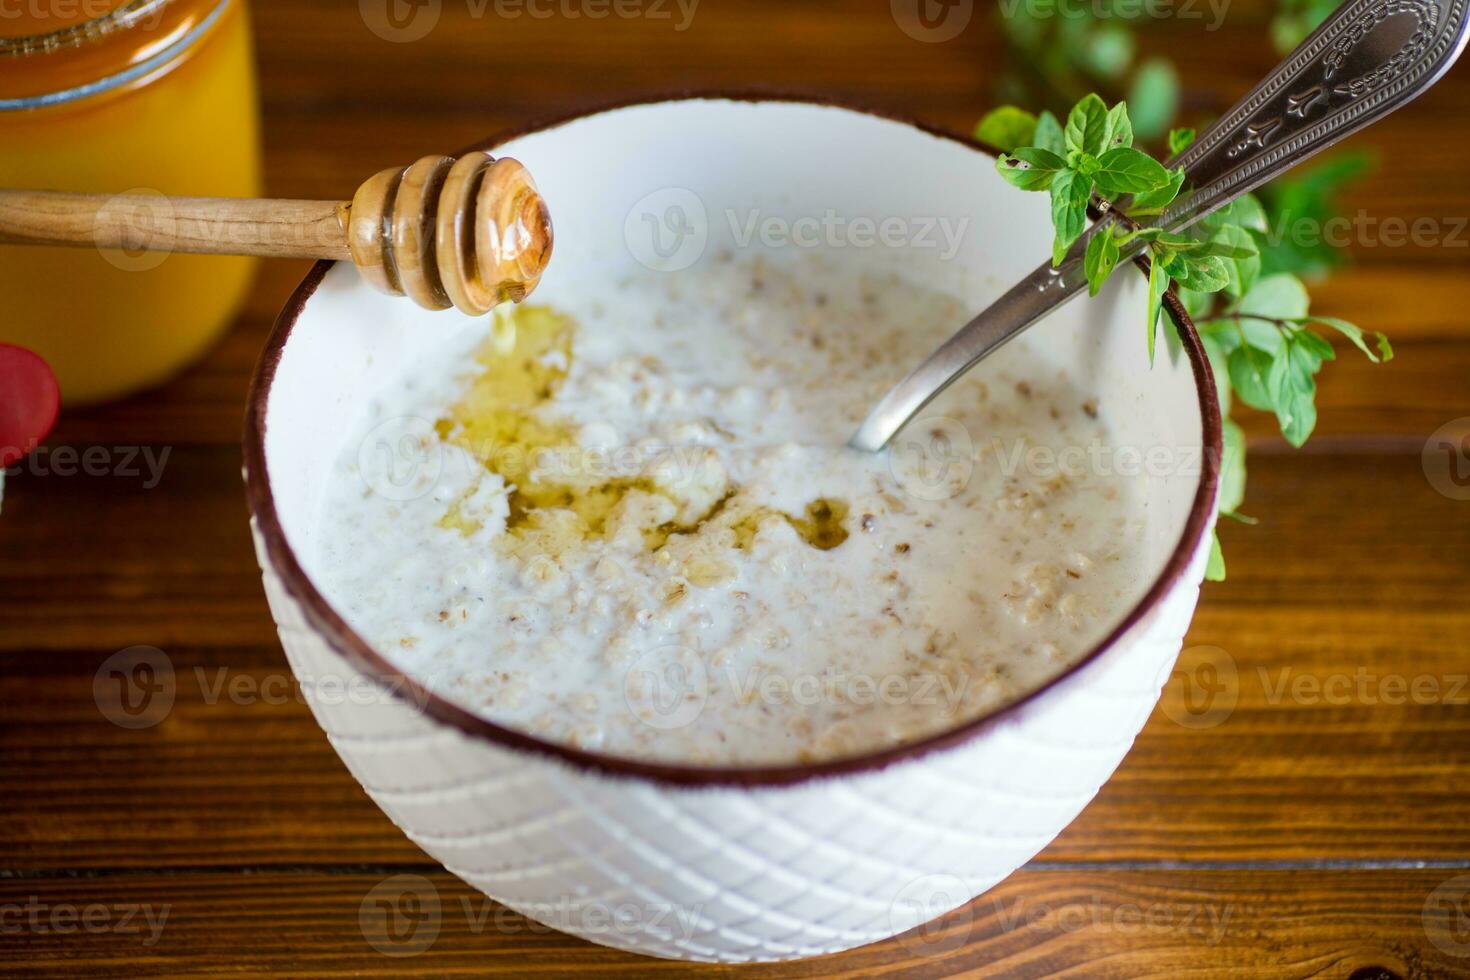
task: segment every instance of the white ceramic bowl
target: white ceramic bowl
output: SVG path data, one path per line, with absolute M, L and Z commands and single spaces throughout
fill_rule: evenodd
M 317 511 L 325 480 L 362 403 L 437 331 L 454 330 L 456 313 L 429 313 L 369 291 L 350 266 L 322 263 L 306 278 L 276 324 L 254 384 L 245 440 L 246 480 L 264 586 L 289 660 L 332 744 L 370 795 L 411 839 L 465 881 L 527 916 L 596 942 L 660 957 L 718 961 L 790 959 L 846 949 L 898 934 L 971 899 L 1029 860 L 1073 819 L 1116 768 L 1157 701 L 1196 603 L 1213 519 L 1221 419 L 1199 341 L 1177 303 L 1169 305 L 1175 326 L 1151 371 L 1144 356 L 1143 277 L 1126 270 L 1097 299 L 1075 301 L 1030 332 L 1035 350 L 1098 382 L 1112 407 L 1118 446 L 1162 447 L 1167 471 L 1147 477 L 1146 595 L 1075 668 L 1011 707 L 915 745 L 822 765 L 720 770 L 649 764 L 564 748 L 490 724 L 416 686 L 353 632 L 312 583 Z M 536 177 L 557 223 L 557 251 L 537 298 L 554 302 L 559 286 L 590 270 L 654 264 L 696 276 L 706 256 L 733 243 L 727 213 L 907 220 L 913 238 L 928 218 L 967 228 L 953 260 L 938 260 L 913 241 L 882 261 L 913 261 L 912 274 L 981 306 L 1050 252 L 1046 197 L 1005 186 L 984 147 L 870 113 L 805 102 L 698 98 L 620 107 L 490 142 L 484 148 L 521 159 Z M 379 697 L 321 697 L 323 679 L 393 692 Z M 657 250 L 641 234 L 650 219 L 667 233 Z M 852 247 L 853 261 L 870 260 L 883 246 Z

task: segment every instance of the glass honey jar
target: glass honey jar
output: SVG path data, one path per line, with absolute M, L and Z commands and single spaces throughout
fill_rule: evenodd
M 24 0 L 0 7 L 0 187 L 153 194 L 166 212 L 166 196 L 255 197 L 261 193 L 258 108 L 249 23 L 244 0 Z M 255 263 L 252 259 L 108 249 L 0 245 L 0 340 L 32 349 L 52 364 L 66 404 L 111 400 L 164 381 L 206 351 L 228 325 L 246 293 Z M 146 224 L 160 215 L 143 213 L 135 219 Z

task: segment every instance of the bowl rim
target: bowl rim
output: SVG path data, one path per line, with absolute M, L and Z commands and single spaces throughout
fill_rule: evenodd
M 1203 461 L 1200 479 L 1180 539 L 1147 591 L 1109 634 L 1064 670 L 1016 700 L 930 736 L 872 752 L 820 762 L 782 765 L 712 767 L 642 760 L 576 748 L 527 734 L 476 715 L 418 682 L 365 641 L 334 609 L 310 580 L 286 538 L 275 505 L 265 451 L 266 421 L 272 385 L 286 344 L 306 304 L 335 262 L 323 259 L 306 274 L 280 312 L 260 356 L 250 385 L 243 441 L 246 498 L 268 561 L 307 622 L 336 653 L 405 703 L 471 737 L 509 749 L 547 757 L 593 773 L 683 787 L 783 787 L 823 778 L 869 773 L 958 746 L 1037 701 L 1110 650 L 1180 584 L 1213 519 L 1222 448 L 1222 420 L 1213 374 L 1195 326 L 1171 285 L 1164 302 L 1192 368 L 1202 422 Z M 994 158 L 1001 152 L 993 146 L 895 112 L 846 99 L 781 92 L 726 90 L 685 91 L 605 102 L 503 130 L 460 151 L 494 150 L 508 141 L 593 116 L 622 109 L 690 101 L 718 101 L 834 108 L 904 125 Z M 1139 258 L 1134 265 L 1147 275 L 1147 259 Z

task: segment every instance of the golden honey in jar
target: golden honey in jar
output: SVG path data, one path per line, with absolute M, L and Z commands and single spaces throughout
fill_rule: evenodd
M 244 0 L 30 0 L 0 14 L 0 187 L 145 194 L 158 204 L 129 214 L 143 239 L 168 217 L 165 195 L 244 197 L 260 195 L 258 116 L 249 24 Z M 116 398 L 164 381 L 204 353 L 226 328 L 246 293 L 254 266 L 253 259 L 110 249 L 0 245 L 0 341 L 31 348 L 52 364 L 65 402 L 75 404 Z

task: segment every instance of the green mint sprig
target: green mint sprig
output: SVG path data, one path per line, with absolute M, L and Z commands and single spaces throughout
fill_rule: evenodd
M 1152 157 L 1133 146 L 1133 130 L 1124 101 L 1109 109 L 1098 95 L 1090 93 L 1073 107 L 1063 128 L 1047 112 L 1036 118 L 1029 145 L 1015 146 L 997 159 L 998 172 L 1011 184 L 1025 190 L 1050 192 L 1053 229 L 1053 265 L 1059 265 L 1086 228 L 1089 205 L 1118 218 L 1089 239 L 1084 259 L 1090 294 L 1095 295 L 1115 268 L 1122 250 L 1136 241 L 1143 242 L 1151 267 L 1146 345 L 1152 362 L 1162 298 L 1171 280 L 1198 293 L 1218 292 L 1240 275 L 1225 263 L 1259 261 L 1258 252 L 1250 238 L 1226 234 L 1199 239 L 1145 226 L 1138 219 L 1161 214 L 1183 188 L 1183 169 L 1169 170 Z M 1175 146 L 1187 145 L 1189 133 L 1177 130 L 1169 140 Z M 1009 113 L 1011 136 L 1024 135 L 1014 113 Z M 982 135 L 996 135 L 984 120 L 980 128 Z M 1119 206 L 1126 199 L 1127 213 Z
M 1306 286 L 1288 271 L 1263 275 L 1261 247 L 1268 232 L 1266 214 L 1255 196 L 1247 194 L 1196 223 L 1186 236 L 1146 225 L 1146 220 L 1162 213 L 1184 188 L 1183 169 L 1170 169 L 1135 147 L 1126 102 L 1109 107 L 1092 93 L 1074 105 L 1064 125 L 1048 111 L 1036 116 L 1010 105 L 989 113 L 977 127 L 976 136 L 1002 150 L 996 166 L 1003 179 L 1023 190 L 1049 192 L 1054 235 L 1052 262 L 1058 266 L 1086 229 L 1088 206 L 1117 218 L 1089 238 L 1083 261 L 1090 294 L 1095 295 L 1117 266 L 1123 248 L 1141 241 L 1149 266 L 1146 317 L 1146 348 L 1152 365 L 1163 296 L 1172 287 L 1196 322 L 1216 379 L 1225 422 L 1218 510 L 1224 515 L 1251 522 L 1237 513 L 1245 488 L 1245 441 L 1242 429 L 1228 417 L 1233 396 L 1252 408 L 1275 413 L 1282 435 L 1296 448 L 1306 441 L 1316 424 L 1316 376 L 1324 362 L 1336 359 L 1333 347 L 1313 326 L 1336 332 L 1376 363 L 1390 360 L 1393 350 L 1382 333 L 1367 333 L 1346 320 L 1310 314 Z M 1207 577 L 1218 581 L 1226 575 L 1218 536 L 1212 542 Z M 1184 151 L 1194 139 L 1194 131 L 1180 128 L 1167 134 L 1171 155 Z

